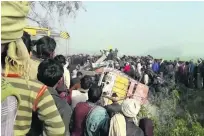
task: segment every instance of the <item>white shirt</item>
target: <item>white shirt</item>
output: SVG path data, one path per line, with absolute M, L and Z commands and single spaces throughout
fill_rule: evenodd
M 134 65 L 132 65 L 133 70 L 135 71 L 136 69 Z
M 64 68 L 64 76 L 63 74 L 64 78 L 64 82 L 68 90 L 70 87 L 70 79 L 71 81 L 70 77 L 70 73 L 68 69 L 67 70 L 67 65 L 65 65 Z
M 77 76 L 77 72 L 78 72 L 75 68 L 73 71 L 73 74 L 72 78 L 76 78 Z
M 109 54 L 108 50 L 106 53 L 106 56 L 110 55 Z
M 151 69 L 152 68 L 153 62 L 153 60 L 150 60 L 149 62 L 150 64 Z
M 140 75 L 141 75 L 141 67 L 142 69 L 141 63 L 138 63 L 137 66 L 137 70 Z
M 74 109 L 79 102 L 86 102 L 88 99 L 88 90 L 80 89 L 78 90 L 73 90 L 72 93 L 72 105 L 71 103 L 72 109 Z M 84 93 L 80 92 L 82 91 L 86 93 Z
M 144 81 L 145 85 L 147 85 L 149 80 L 149 77 L 146 73 L 144 76 Z

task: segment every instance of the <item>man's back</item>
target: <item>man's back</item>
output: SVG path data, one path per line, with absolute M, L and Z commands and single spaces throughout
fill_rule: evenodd
M 140 128 L 133 123 L 133 121 L 130 121 L 130 120 L 126 118 L 126 136 L 144 136 L 144 133 L 141 128 Z
M 76 136 L 80 136 L 84 134 L 84 129 L 85 125 L 84 123 L 86 122 L 84 122 L 86 119 L 86 117 L 91 109 L 95 106 L 93 103 L 83 102 L 81 102 L 77 104 L 73 112 L 70 124 L 70 129 L 71 135 Z
M 89 112 L 89 113 L 86 118 L 85 134 L 85 136 L 101 136 L 108 135 L 109 125 L 109 123 L 110 119 L 108 114 L 105 108 L 104 108 L 100 106 L 95 106 L 95 108 Z
M 39 91 L 42 86 L 43 85 L 36 81 L 29 81 L 30 90 L 29 88 L 28 90 L 28 85 L 27 85 L 25 80 L 20 78 L 5 78 L 18 92 L 21 98 L 21 101 L 19 106 L 15 123 L 14 128 L 15 135 L 26 135 L 29 131 L 31 127 L 32 117 L 32 111 L 34 100 L 36 99 L 38 91 Z M 45 130 L 47 135 L 63 135 L 65 131 L 64 123 L 63 122 L 57 109 L 53 99 L 49 92 L 46 90 L 40 99 L 37 106 L 38 108 L 37 110 L 39 119 L 43 121 L 45 126 Z M 58 124 L 58 126 L 55 125 Z
M 48 89 L 54 100 L 58 110 L 61 116 L 65 126 L 66 136 L 69 136 L 69 125 L 72 113 L 72 110 L 70 106 L 66 101 L 67 100 L 62 99 L 55 89 L 54 89 L 50 87 Z

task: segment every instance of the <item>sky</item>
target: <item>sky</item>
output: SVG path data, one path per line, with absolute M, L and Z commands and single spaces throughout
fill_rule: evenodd
M 97 53 L 101 49 L 106 49 L 110 46 L 114 48 L 118 48 L 120 54 L 140 55 L 149 54 L 156 56 L 167 56 L 165 57 L 174 56 L 200 56 L 204 57 L 204 2 L 135 2 L 109 2 L 82 2 L 87 11 L 81 10 L 78 12 L 76 18 L 70 17 L 64 19 L 63 27 L 68 31 L 71 37 L 68 43 L 69 49 L 69 53 Z M 64 41 L 57 49 L 58 53 L 66 54 L 66 45 Z

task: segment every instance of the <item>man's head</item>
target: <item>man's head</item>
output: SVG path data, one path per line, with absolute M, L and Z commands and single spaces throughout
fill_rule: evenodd
M 86 90 L 90 88 L 92 84 L 92 80 L 91 77 L 86 75 L 87 76 L 84 76 L 81 80 L 81 88 Z
M 79 63 L 76 67 L 76 70 L 80 70 L 80 65 Z
M 66 64 L 66 60 L 64 56 L 62 55 L 58 55 L 54 57 L 54 61 L 55 60 L 64 66 Z
M 89 88 L 88 95 L 89 101 L 95 103 L 100 100 L 102 93 L 102 88 L 97 85 L 98 84 L 93 84 L 90 89 Z
M 135 99 L 126 99 L 126 101 L 125 99 L 121 105 L 121 108 L 122 112 L 125 117 L 132 118 L 134 123 L 137 124 L 137 115 L 139 112 L 141 107 L 140 102 Z
M 39 66 L 38 68 L 38 72 L 37 76 L 38 80 L 42 82 L 44 84 L 50 87 L 54 87 L 60 80 L 63 76 L 64 72 L 63 66 L 59 63 L 53 59 L 48 59 L 43 61 L 42 61 Z
M 40 58 L 44 59 L 53 58 L 54 52 L 56 47 L 56 43 L 54 39 L 48 36 L 45 36 L 41 38 L 35 42 L 36 47 L 37 51 L 37 56 Z
M 77 78 L 81 79 L 83 76 L 84 75 L 80 72 L 77 72 Z

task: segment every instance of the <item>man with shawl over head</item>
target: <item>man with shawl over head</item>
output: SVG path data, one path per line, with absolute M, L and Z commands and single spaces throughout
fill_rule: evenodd
M 119 113 L 113 116 L 111 119 L 110 123 L 109 136 L 144 136 L 144 134 L 142 130 L 136 125 L 138 125 L 137 116 L 138 112 L 139 114 L 140 106 L 140 102 L 134 99 L 125 99 L 121 105 L 121 107 L 122 113 Z
M 1 42 L 2 54 L 4 54 L 4 59 L 2 59 L 3 64 L 2 67 L 2 92 L 3 100 L 5 101 L 9 100 L 10 102 L 7 103 L 8 108 L 4 107 L 6 109 L 13 108 L 15 112 L 17 108 L 17 113 L 12 115 L 10 112 L 12 110 L 7 110 L 2 117 L 2 121 L 6 121 L 8 122 L 4 127 L 3 125 L 1 130 L 5 131 L 1 134 L 7 136 L 11 135 L 22 136 L 27 134 L 31 128 L 32 116 L 32 110 L 36 109 L 39 118 L 43 123 L 44 128 L 42 128 L 46 135 L 64 135 L 65 131 L 64 124 L 55 104 L 53 99 L 49 92 L 43 84 L 35 80 L 31 80 L 30 73 L 37 73 L 37 69 L 33 69 L 33 67 L 31 67 L 30 56 L 22 39 L 23 34 L 23 30 L 26 25 L 26 17 L 28 13 L 29 9 L 29 2 L 23 1 L 5 1 L 1 3 L 1 38 Z M 41 98 L 35 108 L 34 103 L 38 93 L 41 88 L 45 91 L 41 96 Z M 17 106 L 16 108 L 16 103 L 13 103 L 15 100 L 10 99 L 9 96 L 15 96 L 18 102 Z M 4 123 L 2 122 L 2 126 Z M 14 132 L 11 131 L 14 130 Z

